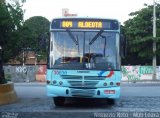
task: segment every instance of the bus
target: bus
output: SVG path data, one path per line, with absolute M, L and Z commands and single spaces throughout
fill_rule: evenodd
M 120 82 L 122 77 L 121 72 L 121 57 L 125 56 L 125 45 L 126 45 L 124 36 L 120 34 L 120 25 L 119 21 L 114 19 L 94 18 L 57 18 L 52 20 L 50 27 L 50 38 L 48 59 L 47 74 L 46 79 L 47 77 L 47 86 L 46 84 L 47 92 L 47 96 L 52 97 L 55 105 L 60 106 L 64 105 L 66 98 L 71 98 L 75 97 L 80 98 L 104 98 L 112 100 L 120 98 Z

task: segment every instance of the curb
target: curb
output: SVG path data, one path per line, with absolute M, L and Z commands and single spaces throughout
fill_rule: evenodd
M 121 83 L 136 83 L 134 84 L 139 83 L 160 83 L 160 80 L 154 80 L 156 81 L 150 80 L 142 80 L 140 81 L 121 81 Z
M 14 86 L 12 82 L 11 82 L 4 84 L 0 84 L 0 105 L 2 105 L 16 102 L 17 100 L 17 95 L 14 89 Z
M 15 86 L 45 86 L 46 84 L 46 82 L 41 83 L 43 82 L 27 82 L 25 83 L 14 83 Z

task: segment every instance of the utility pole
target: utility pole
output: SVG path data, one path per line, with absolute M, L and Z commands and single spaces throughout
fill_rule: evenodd
M 156 4 L 155 0 L 153 0 L 153 75 L 152 79 L 155 80 L 156 80 L 156 62 L 157 64 L 156 59 Z

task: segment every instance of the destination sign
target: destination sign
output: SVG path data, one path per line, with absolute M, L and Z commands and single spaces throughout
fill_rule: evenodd
M 96 29 L 111 30 L 117 30 L 119 29 L 119 25 L 118 21 L 114 20 L 100 19 L 57 19 L 53 20 L 51 25 L 51 29 Z
M 102 24 L 104 23 L 100 22 L 88 21 L 78 21 L 77 23 L 77 27 L 80 28 L 102 28 Z M 73 26 L 73 22 L 71 21 L 62 21 L 62 27 L 65 28 L 72 28 Z

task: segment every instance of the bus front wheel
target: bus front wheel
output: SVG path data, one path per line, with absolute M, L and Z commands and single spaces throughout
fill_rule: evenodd
M 53 99 L 55 106 L 63 106 L 65 102 L 65 98 L 63 97 L 54 97 Z

